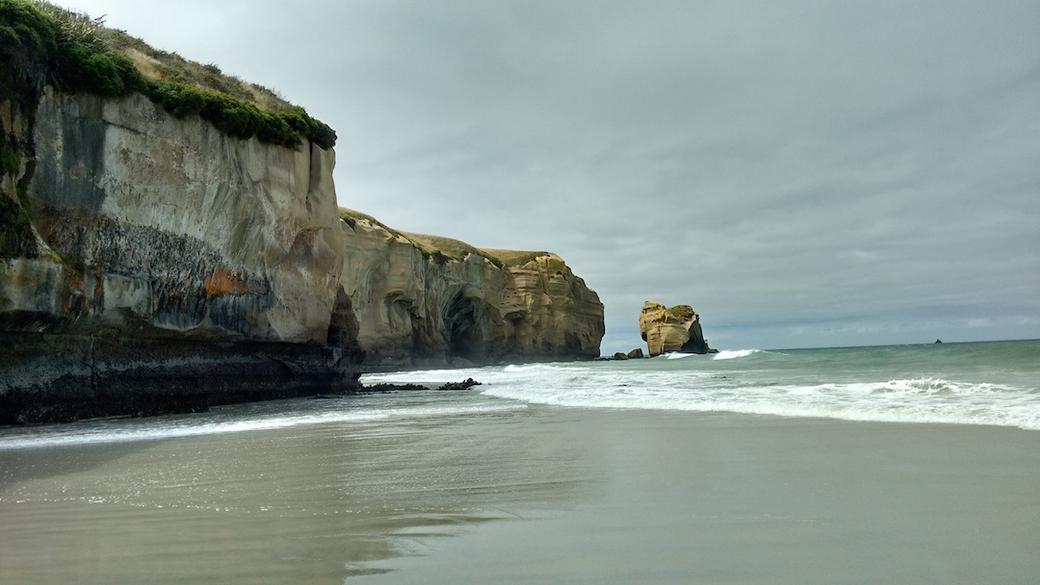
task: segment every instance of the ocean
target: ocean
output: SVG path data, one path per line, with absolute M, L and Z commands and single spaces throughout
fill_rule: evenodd
M 518 365 L 366 375 L 365 381 L 442 383 L 472 377 L 485 384 L 469 391 L 421 391 L 234 405 L 192 415 L 99 419 L 63 425 L 0 428 L 0 583 L 489 583 L 858 584 L 862 583 L 1033 584 L 1040 568 L 1040 341 L 793 350 L 730 349 L 713 355 L 671 355 L 642 360 Z
M 482 394 L 527 403 L 590 408 L 613 408 L 724 412 L 795 417 L 821 417 L 859 421 L 1001 425 L 1040 431 L 1040 340 L 995 342 L 781 350 L 739 349 L 704 355 L 673 353 L 651 359 L 585 363 L 515 365 L 448 372 L 424 371 L 367 376 L 366 380 L 385 382 L 419 382 L 450 377 L 471 377 L 489 384 Z

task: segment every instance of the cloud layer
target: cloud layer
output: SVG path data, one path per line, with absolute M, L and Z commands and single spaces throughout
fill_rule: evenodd
M 1040 5 L 1035 2 L 491 2 L 338 2 L 77 0 L 70 3 L 157 45 L 279 90 L 339 130 L 337 183 L 341 204 L 363 210 L 398 228 L 456 237 L 481 246 L 556 250 L 600 293 L 608 311 L 604 352 L 638 346 L 637 314 L 644 299 L 691 304 L 700 312 L 711 344 L 722 347 L 783 347 L 1040 336 L 1040 21 Z

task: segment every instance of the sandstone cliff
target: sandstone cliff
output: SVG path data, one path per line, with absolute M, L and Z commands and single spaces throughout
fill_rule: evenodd
M 454 240 L 396 232 L 372 220 L 340 219 L 332 177 L 334 131 L 259 87 L 222 77 L 214 67 L 188 63 L 82 17 L 26 0 L 0 0 L 0 133 L 0 424 L 115 414 L 197 410 L 218 403 L 298 395 L 354 387 L 366 355 L 368 364 L 454 363 L 595 357 L 604 322 L 598 297 L 554 254 L 481 251 Z
M 670 352 L 696 353 L 702 354 L 711 352 L 703 335 L 698 314 L 688 305 L 679 305 L 669 308 L 656 302 L 646 301 L 641 312 L 639 322 L 642 339 L 647 342 L 650 356 L 655 356 Z
M 329 334 L 351 326 L 346 296 L 337 296 L 344 244 L 331 174 L 335 153 L 304 142 L 296 149 L 229 137 L 198 117 L 176 118 L 139 93 L 117 99 L 58 92 L 49 88 L 40 97 L 30 130 L 25 114 L 10 102 L 2 104 L 5 127 L 16 129 L 15 139 L 33 146 L 33 155 L 3 187 L 8 206 L 21 206 L 30 236 L 0 262 L 0 325 L 4 332 L 4 400 L 8 414 L 30 408 L 44 419 L 46 397 L 82 388 L 81 406 L 56 418 L 108 412 L 105 402 L 123 403 L 127 383 L 155 389 L 159 403 L 171 392 L 210 394 L 209 388 L 222 388 L 210 403 L 243 393 L 255 396 L 291 395 L 316 383 L 354 379 L 351 358 L 357 355 L 356 339 L 338 336 L 339 347 L 325 346 Z M 149 410 L 143 398 L 119 409 Z M 14 183 L 21 183 L 21 197 L 14 196 Z M 180 384 L 154 383 L 174 377 Z M 88 400 L 108 393 L 108 400 Z
M 477 249 L 457 240 L 395 231 L 371 217 L 343 209 L 346 255 L 341 281 L 359 318 L 359 341 L 370 363 L 393 364 L 491 362 L 548 359 L 574 359 L 598 357 L 600 340 L 604 332 L 603 309 L 598 297 L 557 255 L 546 252 L 522 252 Z

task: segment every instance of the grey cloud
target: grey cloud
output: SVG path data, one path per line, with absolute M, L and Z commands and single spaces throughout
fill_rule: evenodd
M 556 250 L 600 293 L 607 307 L 606 352 L 638 345 L 636 317 L 643 298 L 691 303 L 702 313 L 707 333 L 716 345 L 773 347 L 1040 336 L 1040 34 L 1037 2 L 392 2 L 169 2 L 78 0 L 71 3 L 158 45 L 284 92 L 339 130 L 337 184 L 342 204 L 366 211 L 399 228 L 456 237 L 483 246 Z

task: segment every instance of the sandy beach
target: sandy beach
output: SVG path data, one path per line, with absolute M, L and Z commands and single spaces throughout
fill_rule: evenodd
M 67 426 L 0 430 L 0 583 L 222 582 L 249 583 L 809 583 L 1034 583 L 1040 568 L 1040 432 L 983 426 L 871 423 L 729 414 L 570 408 L 525 404 L 468 393 L 416 393 L 334 400 L 299 400 L 224 408 L 206 415 L 139 420 L 90 421 Z

